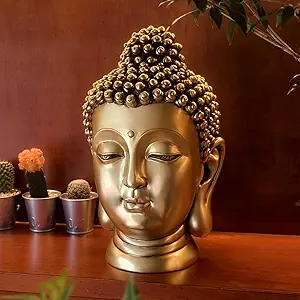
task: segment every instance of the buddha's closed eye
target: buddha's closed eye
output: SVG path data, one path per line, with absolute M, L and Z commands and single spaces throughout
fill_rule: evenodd
M 181 152 L 177 146 L 169 142 L 158 141 L 160 142 L 155 142 L 150 145 L 149 146 L 146 151 L 146 158 L 153 161 L 166 163 L 167 162 L 174 162 L 182 156 Z
M 121 154 L 97 154 L 98 157 L 101 161 L 106 162 L 112 162 L 123 157 Z
M 181 158 L 181 154 L 149 154 L 147 158 L 148 159 L 152 160 L 157 161 L 169 162 L 177 160 L 180 156 Z

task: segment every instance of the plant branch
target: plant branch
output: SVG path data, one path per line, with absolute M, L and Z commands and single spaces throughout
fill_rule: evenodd
M 273 29 L 269 24 L 268 27 L 266 30 L 266 31 L 271 38 L 277 43 L 279 44 L 277 47 L 280 45 L 279 49 L 280 48 L 292 56 L 293 56 L 296 61 L 300 62 L 300 55 L 293 50 L 288 44 L 283 41 Z M 259 16 L 258 15 L 250 4 L 246 0 L 244 3 L 257 19 L 260 20 Z

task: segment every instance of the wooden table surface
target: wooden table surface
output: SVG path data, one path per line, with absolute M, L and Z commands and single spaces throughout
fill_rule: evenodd
M 226 233 L 213 233 L 204 239 L 196 239 L 201 258 L 197 264 L 188 269 L 182 271 L 166 274 L 143 275 L 126 273 L 113 268 L 106 263 L 104 257 L 106 247 L 111 237 L 111 233 L 98 228 L 88 235 L 78 236 L 71 236 L 66 233 L 64 226 L 58 226 L 54 232 L 44 234 L 30 233 L 27 224 L 17 224 L 13 230 L 0 232 L 0 294 L 12 292 L 38 292 L 38 284 L 58 274 L 65 267 L 69 268 L 70 279 L 76 281 L 76 285 L 73 295 L 75 299 L 121 299 L 127 281 L 130 276 L 134 277 L 143 299 L 162 299 L 166 300 L 189 299 L 209 300 L 228 299 L 240 299 L 244 300 L 253 299 L 300 299 L 300 237 Z

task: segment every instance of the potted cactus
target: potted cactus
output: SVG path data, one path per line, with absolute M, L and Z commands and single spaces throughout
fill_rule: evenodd
M 24 199 L 30 228 L 31 231 L 36 232 L 47 232 L 53 230 L 55 226 L 55 217 L 56 199 L 62 194 L 58 191 L 54 190 L 47 190 L 47 185 L 43 170 L 45 160 L 42 150 L 33 147 L 31 150 L 26 149 L 18 155 L 20 169 L 25 171 L 25 176 L 27 180 L 29 192 L 27 192 L 22 195 Z
M 21 193 L 18 189 L 14 189 L 15 179 L 15 172 L 14 167 L 11 163 L 3 160 L 0 164 L 0 230 L 5 230 L 13 228 L 15 224 L 16 216 L 16 204 L 15 200 L 16 196 Z
M 82 179 L 77 179 L 70 182 L 67 188 L 67 192 L 61 195 L 60 197 L 62 201 L 67 228 L 67 232 L 71 234 L 83 234 L 91 232 L 93 230 L 93 226 L 96 207 L 97 200 L 98 196 L 97 193 L 91 191 L 91 187 L 87 181 Z

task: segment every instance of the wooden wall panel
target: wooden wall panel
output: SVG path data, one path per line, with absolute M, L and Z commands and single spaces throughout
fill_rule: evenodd
M 90 155 L 81 124 L 81 106 L 86 93 L 92 82 L 115 67 L 123 44 L 131 32 L 150 24 L 167 25 L 177 16 L 186 11 L 186 6 L 177 5 L 173 10 L 157 9 L 158 1 L 118 0 L 21 0 L 1 0 L 0 7 L 0 159 L 16 161 L 16 155 L 25 148 L 38 147 L 43 148 L 47 161 L 45 170 L 49 187 L 64 190 L 69 181 L 81 177 L 93 181 Z M 292 58 L 254 36 L 248 37 L 237 34 L 232 46 L 228 46 L 224 32 L 213 28 L 206 17 L 202 17 L 198 28 L 189 17 L 178 23 L 174 28 L 180 42 L 184 44 L 184 53 L 190 68 L 206 77 L 218 95 L 223 115 L 221 132 L 227 143 L 227 157 L 213 200 L 213 211 L 215 222 L 215 229 L 229 231 L 267 232 L 296 234 L 300 232 L 300 208 L 294 207 L 294 202 L 300 200 L 300 150 L 300 111 L 299 92 L 287 98 L 288 81 L 299 69 Z M 299 25 L 294 23 L 285 28 L 281 33 L 295 49 L 299 51 Z M 17 186 L 25 188 L 23 176 L 18 171 Z M 18 217 L 24 220 L 24 207 Z M 59 212 L 59 221 L 63 217 Z

